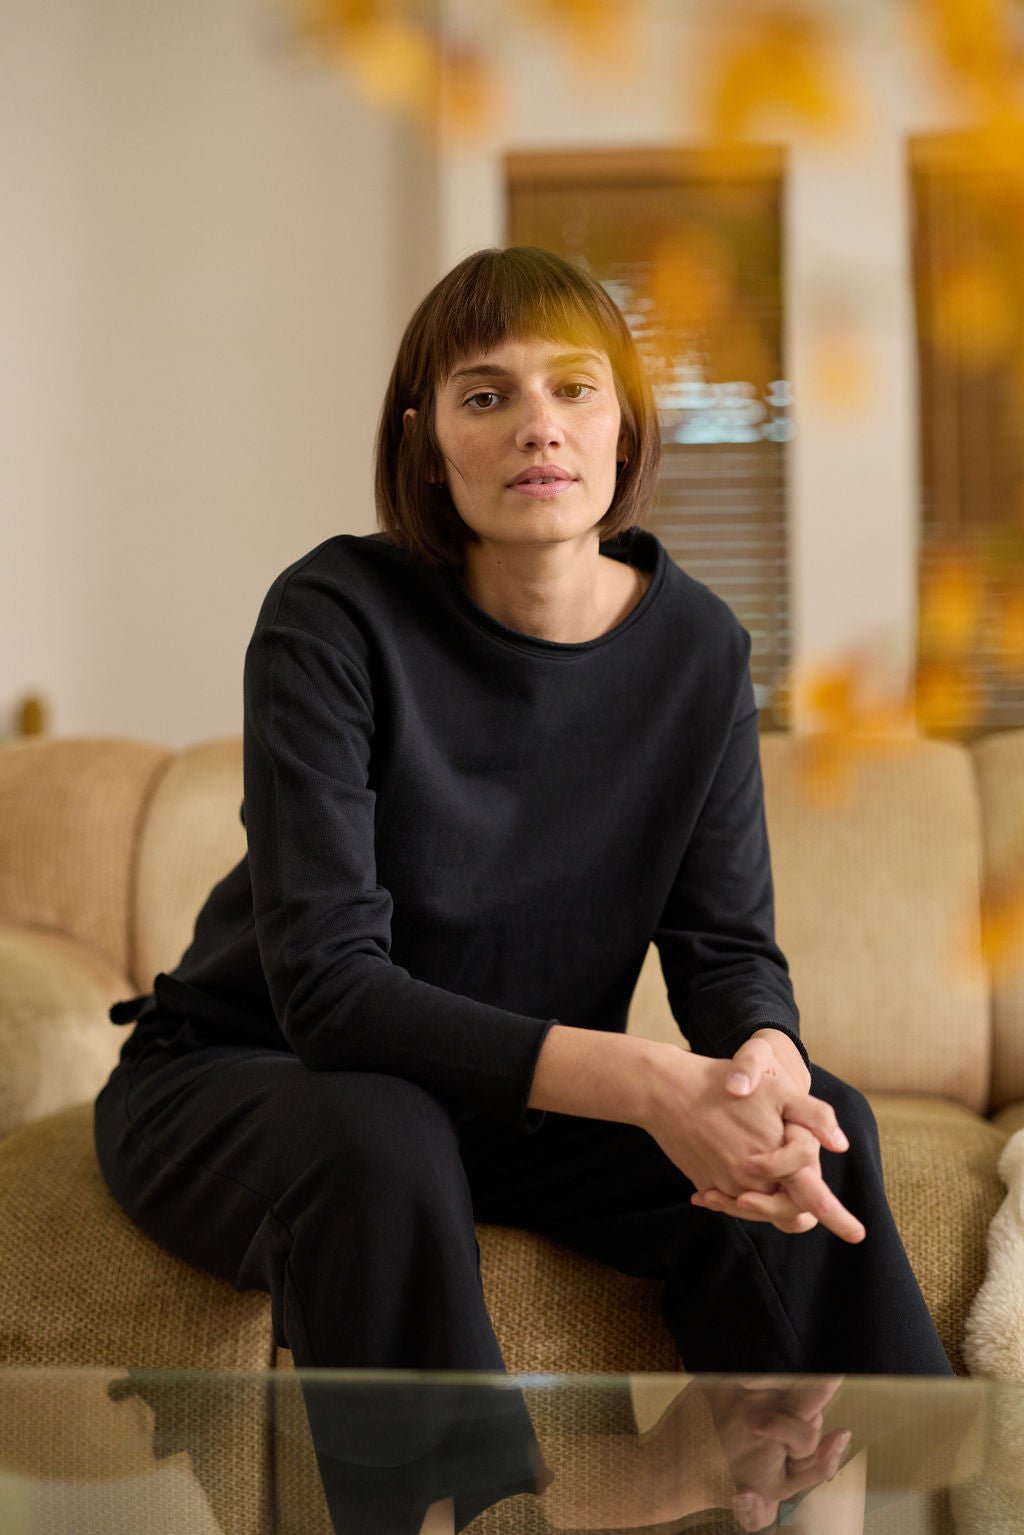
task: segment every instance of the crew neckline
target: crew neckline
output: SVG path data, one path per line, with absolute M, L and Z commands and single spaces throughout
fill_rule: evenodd
M 457 607 L 474 625 L 495 640 L 520 651 L 552 657 L 568 657 L 592 651 L 615 641 L 644 619 L 656 600 L 664 584 L 667 556 L 661 543 L 647 530 L 637 529 L 600 544 L 601 553 L 650 573 L 652 579 L 638 601 L 622 621 L 603 634 L 588 640 L 576 642 L 561 642 L 527 634 L 504 624 L 474 602 L 466 590 L 459 566 L 448 567 L 444 572 L 446 589 Z

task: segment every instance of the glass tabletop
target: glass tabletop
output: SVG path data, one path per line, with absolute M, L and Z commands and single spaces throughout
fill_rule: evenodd
M 438 1375 L 276 1370 L 258 1373 L 8 1368 L 0 1372 L 0 1532 L 4 1535 L 221 1535 L 444 1535 L 462 1528 L 479 1535 L 557 1531 L 748 1531 L 779 1528 L 825 1535 L 968 1533 L 972 1535 L 1024 1535 L 1024 1385 L 974 1381 L 637 1375 L 631 1377 Z

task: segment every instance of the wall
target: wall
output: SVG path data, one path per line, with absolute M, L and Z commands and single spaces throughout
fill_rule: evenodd
M 797 435 L 789 447 L 789 521 L 794 658 L 815 663 L 863 643 L 880 644 L 891 659 L 891 677 L 900 686 L 911 667 L 916 616 L 917 502 L 917 416 L 909 208 L 905 150 L 906 134 L 949 128 L 951 112 L 912 39 L 896 26 L 894 9 L 870 0 L 843 6 L 847 26 L 843 54 L 859 95 L 866 131 L 826 144 L 795 132 L 791 121 L 763 122 L 760 138 L 788 147 L 784 229 L 787 374 L 794 384 Z M 502 155 L 508 150 L 701 143 L 705 132 L 698 111 L 704 57 L 694 19 L 701 6 L 679 0 L 636 0 L 636 59 L 621 59 L 602 79 L 576 71 L 571 52 L 535 31 L 510 26 L 499 42 L 506 75 L 512 83 L 504 113 L 474 146 L 444 162 L 441 185 L 441 265 L 446 268 L 472 249 L 505 241 Z M 863 362 L 872 387 L 857 410 L 828 408 L 815 388 L 820 312 L 839 301 L 854 315 L 863 341 Z M 471 27 L 474 7 L 465 0 L 445 0 L 451 28 Z
M 0 261 L 0 731 L 17 695 L 37 689 L 50 700 L 57 733 L 124 733 L 176 745 L 240 729 L 241 658 L 264 592 L 282 567 L 334 531 L 372 531 L 372 437 L 387 373 L 405 319 L 436 268 L 432 159 L 407 128 L 358 100 L 340 77 L 287 45 L 280 9 L 259 0 L 6 0 L 0 70 L 0 158 L 6 226 Z

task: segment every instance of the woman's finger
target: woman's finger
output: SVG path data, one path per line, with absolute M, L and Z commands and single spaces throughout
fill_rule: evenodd
M 787 1123 L 801 1125 L 812 1132 L 821 1145 L 832 1151 L 843 1152 L 849 1149 L 848 1139 L 839 1125 L 832 1106 L 810 1095 L 796 1095 L 785 1103 L 783 1115 Z
M 802 1126 L 790 1124 L 786 1128 L 786 1140 L 783 1146 L 761 1153 L 757 1153 L 748 1158 L 746 1166 L 753 1175 L 779 1182 L 793 1175 L 805 1167 L 817 1165 L 821 1145 L 811 1132 Z
M 774 1225 L 787 1234 L 797 1234 L 810 1230 L 818 1223 L 813 1215 L 799 1209 L 785 1192 L 780 1190 L 772 1194 L 764 1194 L 748 1190 L 735 1197 L 727 1195 L 718 1190 L 706 1190 L 691 1196 L 691 1203 L 699 1207 L 736 1218 Z
M 843 1240 L 853 1244 L 861 1242 L 867 1234 L 863 1225 L 842 1203 L 827 1185 L 819 1169 L 810 1167 L 797 1173 L 785 1181 L 785 1190 L 798 1208 L 814 1215 L 820 1223 Z
M 726 1090 L 731 1096 L 742 1097 L 750 1096 L 760 1084 L 766 1071 L 774 1064 L 775 1058 L 770 1046 L 763 1040 L 750 1039 L 732 1056 L 732 1068 L 726 1079 Z

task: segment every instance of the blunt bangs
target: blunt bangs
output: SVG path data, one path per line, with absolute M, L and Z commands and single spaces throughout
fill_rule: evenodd
M 660 449 L 660 431 L 650 385 L 628 326 L 613 300 L 593 278 L 555 254 L 532 246 L 477 251 L 450 271 L 420 303 L 403 336 L 383 404 L 377 435 L 375 493 L 379 526 L 395 542 L 428 564 L 461 563 L 463 544 L 476 537 L 459 516 L 445 485 L 432 483 L 442 477 L 441 456 L 434 429 L 435 395 L 461 361 L 487 352 L 515 337 L 539 337 L 606 352 L 612 368 L 628 448 L 611 505 L 597 528 L 604 539 L 640 523 L 653 500 Z M 417 410 L 415 429 L 407 435 L 402 419 L 409 407 Z

